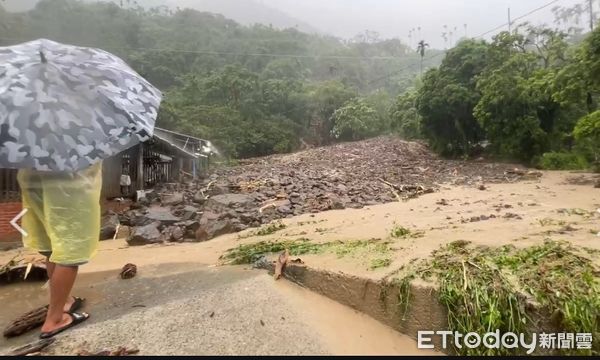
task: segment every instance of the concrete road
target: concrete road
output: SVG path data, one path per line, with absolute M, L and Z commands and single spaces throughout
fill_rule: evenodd
M 425 354 L 417 349 L 414 341 L 353 310 L 282 280 L 276 282 L 263 271 L 226 267 L 193 269 L 191 264 L 147 266 L 139 270 L 139 275 L 129 280 L 120 280 L 115 272 L 83 274 L 75 293 L 88 299 L 85 309 L 92 317 L 85 323 L 59 336 L 57 342 L 48 349 L 48 354 L 74 354 L 83 349 L 88 351 L 113 350 L 120 346 L 139 349 L 141 354 L 156 355 L 206 355 L 210 354 L 257 355 L 362 354 Z M 0 289 L 0 302 L 9 305 L 0 309 L 0 321 L 4 324 L 17 315 L 44 303 L 45 293 L 38 284 L 14 285 Z M 35 340 L 39 332 L 35 331 L 11 340 L 0 339 L 0 353 Z

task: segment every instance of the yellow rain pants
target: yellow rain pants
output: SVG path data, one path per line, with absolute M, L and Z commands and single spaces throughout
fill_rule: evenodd
M 23 236 L 24 245 L 49 257 L 51 262 L 67 266 L 75 266 L 84 264 L 95 254 L 99 241 L 101 215 L 100 202 L 100 196 L 102 184 L 102 163 L 98 163 L 90 167 L 75 173 L 55 173 L 21 169 L 18 174 L 18 180 L 22 194 L 22 202 L 23 208 L 28 210 L 22 219 L 22 228 L 28 234 Z

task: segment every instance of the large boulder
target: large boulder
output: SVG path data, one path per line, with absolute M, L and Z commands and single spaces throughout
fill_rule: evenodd
M 159 230 L 160 222 L 156 222 L 143 226 L 134 228 L 127 241 L 128 245 L 134 246 L 143 245 L 162 242 L 161 232 Z
M 233 221 L 226 219 L 222 220 L 212 221 L 202 226 L 197 230 L 195 236 L 197 242 L 206 241 L 221 235 L 236 232 Z
M 211 196 L 213 196 L 225 194 L 229 193 L 229 188 L 224 184 L 213 184 L 208 192 Z
M 199 212 L 200 211 L 196 208 L 192 206 L 185 206 L 182 210 L 183 212 L 181 218 L 183 221 L 187 221 L 196 220 L 198 216 Z
M 144 213 L 140 210 L 130 210 L 125 213 L 120 215 L 119 218 L 121 225 L 132 226 L 144 226 L 149 224 L 153 222 L 153 221 L 147 218 Z
M 172 226 L 165 228 L 162 233 L 162 237 L 164 241 L 171 242 L 179 242 L 183 241 L 184 237 L 184 233 L 183 229 L 179 226 Z
M 195 237 L 196 241 L 205 241 L 225 234 L 237 232 L 247 228 L 247 226 L 243 224 L 236 218 L 221 217 L 222 214 L 218 214 L 209 211 L 204 213 L 200 221 L 199 226 L 195 233 Z
M 253 198 L 247 195 L 241 194 L 223 194 L 221 195 L 217 195 L 210 198 L 206 201 L 205 207 L 208 208 L 224 210 L 228 208 L 234 208 L 245 207 L 251 205 L 253 201 Z
M 161 197 L 161 202 L 163 206 L 171 206 L 180 204 L 184 202 L 184 194 L 180 192 L 174 192 L 176 193 L 168 194 L 162 194 Z
M 100 240 L 106 240 L 113 239 L 120 223 L 118 214 L 113 213 L 109 213 L 102 218 L 101 223 L 100 236 Z
M 180 227 L 183 229 L 184 233 L 184 238 L 189 239 L 194 239 L 196 235 L 195 236 L 196 232 L 200 227 L 200 222 L 195 220 L 188 220 L 190 221 L 185 221 L 178 223 L 174 224 Z
M 144 216 L 152 222 L 158 222 L 165 226 L 170 226 L 182 220 L 171 213 L 170 209 L 166 208 L 157 207 L 149 208 L 147 214 Z
M 248 226 L 239 222 L 236 218 L 231 220 L 221 220 L 215 221 L 210 223 L 205 226 L 201 226 L 196 232 L 196 241 L 204 241 L 212 239 L 222 235 L 239 232 L 244 230 L 248 228 Z
M 343 199 L 334 194 L 328 194 L 327 196 L 330 210 L 339 210 L 347 208 Z

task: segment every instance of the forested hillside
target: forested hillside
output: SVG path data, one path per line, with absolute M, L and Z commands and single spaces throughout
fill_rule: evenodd
M 320 144 L 333 141 L 333 112 L 359 95 L 363 100 L 355 105 L 375 112 L 376 116 L 359 120 L 367 124 L 376 119 L 380 128 L 388 128 L 390 119 L 388 110 L 394 97 L 409 87 L 419 72 L 420 55 L 397 40 L 374 41 L 365 35 L 364 42 L 345 43 L 336 38 L 302 33 L 294 29 L 281 30 L 261 25 L 246 27 L 220 16 L 188 9 L 176 10 L 160 7 L 150 9 L 129 5 L 120 6 L 114 3 L 92 3 L 73 0 L 42 0 L 30 12 L 13 14 L 0 10 L 0 45 L 7 45 L 43 37 L 63 42 L 102 48 L 122 56 L 139 72 L 167 93 L 158 125 L 211 139 L 223 153 L 233 157 L 244 157 L 295 150 L 301 142 Z M 425 67 L 437 65 L 426 60 Z
M 468 156 L 482 151 L 483 144 L 487 153 L 502 158 L 515 160 L 549 169 L 579 169 L 598 164 L 600 153 L 600 114 L 598 103 L 600 92 L 600 29 L 586 34 L 581 42 L 576 42 L 567 34 L 547 28 L 524 24 L 511 33 L 503 32 L 496 36 L 491 43 L 477 40 L 463 41 L 447 53 L 439 68 L 427 70 L 417 88 L 400 96 L 395 107 L 394 120 L 416 136 L 424 136 L 433 148 L 443 154 Z
M 485 152 L 489 155 L 549 168 L 584 168 L 598 163 L 600 152 L 600 113 L 597 108 L 600 91 L 600 29 L 590 32 L 578 25 L 565 33 L 553 28 L 524 24 L 496 35 L 491 41 L 464 39 L 445 54 L 430 48 L 423 40 L 417 49 L 410 49 L 398 39 L 382 40 L 369 31 L 349 42 L 326 36 L 302 33 L 295 29 L 279 30 L 265 25 L 243 26 L 221 16 L 188 9 L 142 8 L 133 2 L 97 3 L 72 0 L 41 0 L 33 10 L 23 13 L 9 13 L 0 9 L 0 46 L 42 37 L 70 43 L 103 48 L 122 56 L 139 72 L 165 92 L 158 125 L 209 139 L 228 157 L 249 157 L 296 150 L 303 144 L 320 144 L 361 139 L 394 132 L 408 138 L 425 138 L 438 153 L 450 156 L 474 156 Z M 557 23 L 564 25 L 585 14 L 585 7 L 578 5 L 572 8 L 556 8 Z

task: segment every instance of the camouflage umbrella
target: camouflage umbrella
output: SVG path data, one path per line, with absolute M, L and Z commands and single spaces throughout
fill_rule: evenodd
M 0 47 L 0 168 L 27 168 L 45 171 L 76 171 L 120 152 L 140 142 L 148 140 L 152 135 L 159 105 L 161 101 L 161 92 L 135 72 L 121 59 L 105 51 L 62 44 L 48 40 L 42 39 L 8 47 Z

